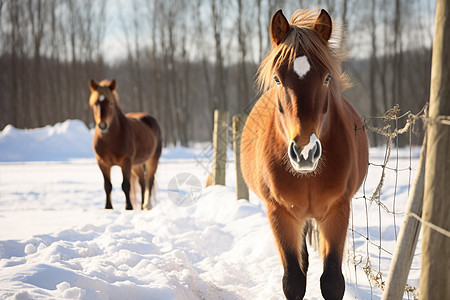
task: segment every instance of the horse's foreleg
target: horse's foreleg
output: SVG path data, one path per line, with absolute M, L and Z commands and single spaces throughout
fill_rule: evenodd
M 125 195 L 126 201 L 126 210 L 131 210 L 133 209 L 131 204 L 130 195 L 130 186 L 131 166 L 132 168 L 131 162 L 127 161 L 126 160 L 121 166 L 123 178 L 122 187 L 122 189 Z
M 268 205 L 268 215 L 271 227 L 275 237 L 280 254 L 284 270 L 284 273 L 282 281 L 284 294 L 288 300 L 293 299 L 303 299 L 306 289 L 306 274 L 307 270 L 302 270 L 302 268 L 307 268 L 307 263 L 305 265 L 305 260 L 307 261 L 307 251 L 306 253 L 306 257 L 301 258 L 302 254 L 306 249 L 306 245 L 301 245 L 305 242 L 302 236 L 302 225 L 297 221 L 287 212 L 285 208 L 273 205 Z M 301 267 L 299 261 L 303 261 Z
M 345 281 L 342 272 L 342 261 L 348 224 L 349 212 L 349 206 L 347 201 L 347 204 L 340 203 L 319 223 L 320 239 L 320 246 L 323 259 L 323 273 L 320 280 L 321 291 L 324 299 L 342 299 L 345 291 Z
M 112 203 L 111 202 L 111 198 L 112 184 L 110 178 L 110 173 L 111 167 L 104 166 L 103 164 L 99 163 L 98 164 L 100 169 L 103 175 L 104 181 L 104 189 L 106 194 L 106 198 L 105 209 L 113 209 Z

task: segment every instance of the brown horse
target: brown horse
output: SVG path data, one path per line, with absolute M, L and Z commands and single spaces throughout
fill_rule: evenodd
M 125 194 L 127 211 L 132 209 L 130 198 L 130 189 L 134 190 L 131 186 L 134 181 L 132 175 L 137 177 L 141 188 L 142 198 L 141 209 L 151 209 L 151 201 L 150 197 L 154 183 L 154 178 L 162 148 L 162 136 L 160 128 L 156 120 L 146 113 L 129 113 L 124 115 L 119 106 L 115 80 L 110 81 L 104 80 L 98 84 L 91 79 L 90 84 L 91 93 L 89 102 L 92 107 L 96 124 L 93 144 L 97 161 L 104 178 L 104 187 L 106 194 L 106 209 L 112 209 L 110 194 L 112 189 L 110 174 L 111 167 L 117 165 L 121 167 L 123 178 L 122 189 Z
M 277 243 L 284 269 L 283 290 L 287 299 L 302 299 L 305 295 L 308 254 L 305 242 L 304 230 L 306 221 L 313 218 L 318 223 L 320 234 L 320 247 L 323 260 L 323 272 L 320 281 L 322 295 L 326 299 L 340 299 L 344 296 L 345 284 L 341 267 L 347 230 L 351 199 L 363 182 L 368 166 L 368 139 L 359 115 L 343 96 L 342 91 L 348 84 L 340 69 L 340 56 L 337 50 L 330 45 L 332 22 L 328 13 L 324 9 L 318 14 L 312 11 L 297 10 L 289 23 L 280 10 L 273 16 L 270 30 L 273 47 L 259 67 L 258 81 L 262 90 L 268 89 L 256 103 L 248 118 L 243 131 L 241 146 L 242 172 L 249 187 L 266 202 L 269 221 Z

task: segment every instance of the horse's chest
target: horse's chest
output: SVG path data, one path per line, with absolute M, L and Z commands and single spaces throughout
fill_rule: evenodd
M 97 157 L 98 157 L 107 164 L 116 165 L 120 164 L 122 160 L 126 153 L 126 149 L 122 149 L 124 148 L 120 146 L 127 144 L 125 143 L 117 143 L 112 145 L 100 139 L 99 140 L 95 142 L 94 147 Z
M 293 176 L 287 179 L 283 178 L 275 179 L 272 189 L 273 198 L 283 206 L 294 214 L 301 218 L 308 217 L 320 218 L 327 212 L 329 208 L 340 196 L 342 192 L 341 186 L 336 178 L 319 176 L 315 177 L 299 177 Z

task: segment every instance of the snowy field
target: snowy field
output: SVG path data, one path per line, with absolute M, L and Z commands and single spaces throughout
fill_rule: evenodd
M 176 147 L 164 149 L 156 177 L 157 185 L 154 210 L 148 211 L 125 211 L 125 199 L 120 187 L 122 179 L 119 167 L 113 168 L 112 177 L 113 186 L 112 199 L 114 210 L 104 210 L 103 180 L 94 158 L 91 144 L 92 134 L 81 121 L 71 120 L 63 123 L 31 130 L 19 130 L 7 125 L 0 134 L 0 299 L 265 299 L 284 299 L 281 286 L 282 268 L 266 216 L 264 204 L 252 193 L 249 201 L 235 199 L 235 177 L 231 150 L 227 167 L 227 186 L 206 187 L 196 194 L 196 203 L 188 207 L 174 205 L 173 189 L 167 188 L 177 174 L 184 172 L 194 175 L 203 184 L 206 180 L 210 151 L 209 144 L 199 144 L 189 148 Z M 345 299 L 380 299 L 382 290 L 370 284 L 364 271 L 368 257 L 373 269 L 382 271 L 382 281 L 386 280 L 390 261 L 406 207 L 409 182 L 414 180 L 420 148 L 413 148 L 411 160 L 408 149 L 395 150 L 391 154 L 390 167 L 400 169 L 412 167 L 412 171 L 387 171 L 381 200 L 386 207 L 397 214 L 386 213 L 377 205 L 364 200 L 362 196 L 370 197 L 380 181 L 381 168 L 371 165 L 365 185 L 352 202 L 353 212 L 351 225 L 357 234 L 349 231 L 343 269 L 346 285 Z M 322 299 L 319 284 L 322 267 L 320 255 L 311 248 L 306 299 Z M 418 248 L 407 283 L 418 288 L 420 253 Z M 371 149 L 371 163 L 382 164 L 384 157 L 385 149 Z M 370 237 L 370 244 L 358 233 Z

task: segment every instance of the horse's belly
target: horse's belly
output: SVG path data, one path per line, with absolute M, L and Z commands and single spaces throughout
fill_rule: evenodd
M 140 164 L 144 163 L 148 160 L 152 158 L 155 152 L 156 146 L 156 144 L 152 145 L 150 145 L 146 147 L 141 148 L 137 147 L 135 155 L 133 162 L 133 164 Z

